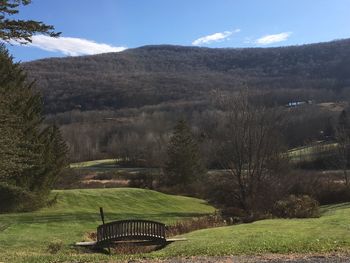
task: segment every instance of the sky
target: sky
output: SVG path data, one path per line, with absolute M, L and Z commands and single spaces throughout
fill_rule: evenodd
M 32 0 L 32 4 L 20 8 L 20 14 L 14 18 L 38 20 L 55 26 L 57 32 L 62 32 L 61 37 L 56 39 L 41 35 L 34 36 L 31 44 L 24 46 L 15 43 L 7 46 L 16 61 L 29 61 L 42 58 L 86 55 L 110 52 L 119 52 L 129 48 L 134 48 L 146 45 L 155 45 L 164 44 L 218 48 L 267 47 L 297 45 L 329 41 L 339 39 L 350 38 L 350 0 L 98 0 Z

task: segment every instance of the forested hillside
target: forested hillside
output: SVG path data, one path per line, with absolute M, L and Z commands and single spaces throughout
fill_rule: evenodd
M 217 104 L 217 95 L 229 94 L 248 86 L 250 92 L 250 100 L 266 107 L 277 107 L 281 111 L 285 111 L 287 102 L 304 101 L 312 103 L 285 112 L 286 116 L 282 132 L 288 147 L 300 146 L 314 141 L 331 138 L 335 122 L 340 111 L 345 108 L 350 97 L 350 39 L 344 40 L 309 45 L 274 48 L 219 49 L 173 46 L 147 46 L 116 53 L 111 53 L 89 56 L 44 59 L 23 64 L 30 77 L 37 81 L 37 85 L 44 95 L 44 106 L 47 122 L 58 124 L 70 148 L 72 161 L 77 161 L 117 157 L 121 159 L 132 160 L 134 165 L 160 166 L 164 160 L 166 146 L 169 140 L 169 134 L 179 118 L 186 119 L 201 143 L 202 154 L 208 166 L 215 166 L 216 161 L 213 157 L 222 138 L 218 131 L 225 115 Z
M 350 85 L 350 39 L 325 43 L 277 48 L 219 49 L 162 45 L 158 46 L 147 46 L 134 49 L 130 49 L 120 53 L 109 53 L 90 56 L 44 59 L 23 64 L 31 77 L 37 80 L 38 85 L 43 93 L 45 102 L 45 112 L 50 113 L 69 111 L 73 109 L 88 110 L 95 110 L 116 109 L 154 105 L 166 102 L 183 100 L 188 101 L 200 101 L 209 99 L 208 92 L 214 90 L 230 91 L 243 86 L 266 91 L 284 89 L 284 95 L 278 96 L 278 101 L 282 104 L 294 99 L 312 99 L 321 100 L 325 97 L 344 95 L 342 90 Z M 276 102 L 270 93 L 265 99 Z M 286 91 L 292 94 L 287 95 Z

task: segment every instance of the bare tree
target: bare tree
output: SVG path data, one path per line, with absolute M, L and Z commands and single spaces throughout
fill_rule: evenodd
M 275 110 L 267 109 L 262 106 L 254 106 L 249 101 L 249 95 L 248 91 L 242 91 L 232 97 L 226 96 L 220 98 L 220 104 L 225 114 L 225 127 L 223 136 L 225 140 L 221 148 L 221 160 L 223 168 L 228 170 L 231 176 L 232 189 L 235 200 L 247 213 L 259 208 L 263 201 L 268 201 L 267 199 L 272 198 L 272 191 L 269 193 L 269 187 L 275 187 L 278 182 L 276 175 L 283 171 L 287 157 L 284 153 L 278 130 L 278 125 L 282 122 L 281 114 L 277 114 Z
M 340 115 L 339 117 L 338 124 L 336 128 L 336 133 L 335 137 L 338 144 L 337 147 L 337 160 L 336 165 L 337 163 L 338 168 L 342 170 L 343 178 L 344 182 L 346 186 L 349 186 L 350 180 L 349 175 L 347 170 L 348 168 L 350 156 L 350 123 L 349 119 L 345 110 L 343 110 Z

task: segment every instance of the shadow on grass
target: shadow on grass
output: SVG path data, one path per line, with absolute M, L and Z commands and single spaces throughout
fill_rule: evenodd
M 0 223 L 0 232 L 1 232 L 7 229 L 11 224 L 9 223 Z
M 326 213 L 341 209 L 346 209 L 350 208 L 350 203 L 342 203 L 338 204 L 334 204 L 325 206 L 322 207 L 321 214 L 322 215 L 326 214 Z

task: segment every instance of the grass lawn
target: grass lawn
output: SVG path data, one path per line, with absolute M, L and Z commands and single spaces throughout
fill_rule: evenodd
M 96 253 L 89 253 L 75 250 L 68 245 L 82 239 L 85 232 L 94 229 L 99 222 L 98 208 L 102 203 L 105 209 L 107 220 L 127 218 L 147 218 L 170 223 L 175 220 L 211 212 L 215 210 L 198 199 L 166 195 L 152 191 L 133 189 L 104 189 L 102 190 L 84 190 L 56 191 L 59 195 L 58 203 L 54 207 L 43 209 L 35 213 L 7 215 L 0 215 L 0 261 L 7 262 L 117 262 L 118 260 L 144 257 L 151 258 L 165 258 L 179 256 L 248 254 L 271 253 L 300 253 L 350 252 L 350 203 L 322 207 L 322 217 L 313 219 L 284 219 L 264 220 L 253 223 L 201 230 L 183 235 L 189 240 L 182 242 L 175 242 L 162 250 L 143 255 L 126 256 L 114 255 L 110 256 Z M 49 254 L 46 249 L 49 242 L 57 239 L 62 240 L 65 245 L 63 250 L 54 255 Z
M 290 159 L 292 162 L 307 161 L 311 161 L 318 157 L 322 154 L 327 153 L 331 151 L 334 151 L 337 147 L 337 143 L 332 142 L 328 142 L 324 143 L 325 142 L 320 142 L 320 143 L 313 145 L 300 147 L 292 149 L 288 151 L 288 155 Z
M 115 165 L 117 161 L 116 159 L 104 159 L 100 160 L 96 160 L 83 162 L 75 163 L 70 164 L 70 168 L 85 168 L 96 167 L 103 166 L 107 165 L 108 167 L 110 165 L 115 166 Z
M 95 160 L 70 164 L 70 168 L 79 170 L 87 172 L 87 171 L 94 172 L 107 172 L 111 171 L 118 172 L 126 172 L 131 173 L 148 172 L 152 171 L 157 173 L 159 169 L 155 168 L 132 167 L 120 167 L 117 162 L 117 159 L 102 159 L 100 160 Z
M 0 262 L 48 262 L 57 256 L 51 257 L 47 251 L 48 243 L 55 241 L 62 241 L 65 248 L 61 253 L 65 255 L 70 253 L 77 254 L 70 259 L 77 259 L 81 257 L 75 250 L 71 249 L 70 245 L 83 239 L 86 232 L 95 230 L 97 225 L 101 224 L 99 213 L 99 206 L 104 207 L 106 221 L 132 218 L 149 219 L 169 223 L 185 218 L 197 216 L 214 212 L 214 208 L 208 205 L 202 200 L 187 197 L 168 195 L 148 190 L 125 188 L 117 189 L 94 189 L 54 191 L 53 195 L 58 195 L 58 201 L 53 207 L 45 208 L 33 213 L 5 214 L 0 215 Z M 101 259 L 100 254 L 94 255 L 82 255 L 82 257 L 91 259 L 96 257 Z M 102 258 L 107 259 L 103 254 Z
M 189 240 L 186 242 L 180 242 L 172 244 L 163 250 L 157 252 L 152 256 L 159 257 L 169 257 L 183 255 L 189 256 L 200 255 L 220 255 L 243 254 L 274 253 L 322 253 L 338 251 L 343 252 L 350 252 L 350 203 L 340 204 L 341 205 L 326 206 L 322 207 L 323 214 L 320 218 L 310 219 L 283 219 L 263 220 L 248 224 L 201 230 L 184 235 Z

